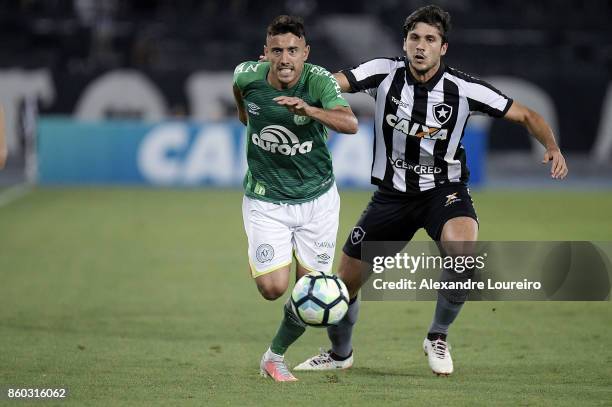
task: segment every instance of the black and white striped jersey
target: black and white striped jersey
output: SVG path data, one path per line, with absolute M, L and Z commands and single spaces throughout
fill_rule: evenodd
M 377 58 L 350 69 L 342 71 L 348 79 L 353 92 L 363 91 L 375 99 L 375 136 L 372 169 L 372 183 L 388 190 L 412 194 L 450 183 L 468 183 L 469 173 L 466 164 L 466 154 L 461 142 L 469 115 L 476 113 L 483 113 L 496 117 L 503 117 L 512 104 L 512 100 L 487 83 L 443 64 L 435 75 L 426 83 L 416 82 L 408 67 L 406 58 Z

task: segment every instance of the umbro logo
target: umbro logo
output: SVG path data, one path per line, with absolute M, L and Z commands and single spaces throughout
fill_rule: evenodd
M 319 254 L 316 256 L 318 264 L 328 264 L 330 259 L 332 257 L 325 253 L 321 253 L 323 254 Z
M 433 115 L 436 121 L 442 125 L 448 122 L 451 116 L 453 111 L 453 107 L 445 103 L 438 103 L 433 106 Z
M 259 115 L 259 113 L 260 107 L 254 103 L 251 102 L 247 103 L 248 112 L 254 115 Z

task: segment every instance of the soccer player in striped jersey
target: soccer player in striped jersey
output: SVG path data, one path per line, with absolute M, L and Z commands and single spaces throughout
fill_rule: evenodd
M 326 370 L 348 368 L 353 362 L 351 338 L 359 307 L 357 295 L 362 282 L 361 271 L 368 259 L 362 259 L 361 244 L 368 241 L 410 241 L 416 231 L 422 227 L 451 254 L 461 255 L 461 247 L 446 242 L 472 242 L 477 240 L 478 220 L 467 186 L 469 174 L 466 164 L 466 153 L 461 143 L 467 120 L 473 114 L 482 113 L 520 123 L 546 148 L 542 162 L 551 162 L 551 177 L 557 179 L 565 178 L 568 169 L 550 127 L 541 116 L 483 81 L 445 65 L 441 58 L 447 53 L 450 15 L 439 7 L 430 5 L 419 9 L 406 18 L 403 30 L 405 56 L 400 58 L 378 58 L 335 74 L 343 92 L 365 92 L 375 99 L 375 135 L 371 182 L 379 187 L 344 245 L 338 275 L 346 283 L 351 299 L 349 310 L 339 325 L 327 328 L 332 348 L 297 365 L 296 370 Z M 432 372 L 441 375 L 452 374 L 453 365 L 447 341 L 448 330 L 467 298 L 467 291 L 440 291 L 432 322 L 423 344 Z M 453 278 L 454 270 L 443 270 L 443 278 Z
M 243 219 L 248 241 L 248 254 L 251 274 L 262 296 L 268 300 L 274 300 L 283 295 L 288 287 L 291 266 L 295 255 L 297 279 L 310 271 L 330 272 L 333 261 L 339 214 L 339 198 L 334 180 L 330 153 L 327 147 L 327 128 L 343 133 L 357 133 L 357 120 L 341 93 L 339 85 L 331 73 L 319 66 L 305 63 L 310 49 L 306 43 L 303 22 L 298 17 L 278 16 L 268 27 L 264 52 L 267 61 L 250 61 L 239 64 L 235 70 L 233 90 L 240 121 L 247 126 L 247 157 L 248 169 L 244 180 Z M 261 359 L 260 373 L 277 381 L 296 381 L 284 362 L 284 352 L 306 329 L 287 302 L 284 307 L 284 318 L 270 346 Z

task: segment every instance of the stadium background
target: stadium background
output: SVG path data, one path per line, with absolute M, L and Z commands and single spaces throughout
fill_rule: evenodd
M 240 217 L 240 177 L 243 172 L 243 131 L 237 124 L 230 90 L 232 70 L 240 61 L 257 58 L 263 48 L 265 27 L 274 15 L 288 13 L 304 15 L 312 62 L 334 71 L 373 57 L 401 55 L 401 26 L 406 15 L 424 1 L 184 1 L 26 0 L 0 3 L 0 100 L 6 112 L 10 159 L 0 178 L 0 387 L 68 386 L 75 404 L 279 404 L 284 400 L 295 406 L 314 399 L 326 402 L 342 390 L 347 403 L 422 403 L 452 399 L 459 404 L 602 404 L 611 399 L 610 303 L 478 303 L 463 314 L 451 339 L 457 350 L 458 373 L 443 383 L 430 376 L 418 347 L 430 318 L 431 303 L 365 304 L 356 338 L 359 366 L 345 374 L 305 375 L 294 389 L 281 389 L 256 377 L 257 361 L 280 317 L 279 305 L 261 300 L 246 272 L 246 245 Z M 551 181 L 524 129 L 505 122 L 474 121 L 468 153 L 477 172 L 475 200 L 482 221 L 481 238 L 493 240 L 612 240 L 612 39 L 612 4 L 608 1 L 536 1 L 525 4 L 509 1 L 439 1 L 454 17 L 447 64 L 492 81 L 505 92 L 540 111 L 552 123 L 571 169 L 565 182 Z M 362 123 L 359 136 L 332 137 L 336 170 L 341 175 L 342 215 L 338 241 L 342 241 L 368 199 L 367 181 L 371 155 L 371 102 L 359 97 L 350 100 Z M 297 363 L 326 343 L 323 331 L 309 332 L 290 351 L 289 358 Z M 144 145 L 151 146 L 153 159 L 145 160 Z

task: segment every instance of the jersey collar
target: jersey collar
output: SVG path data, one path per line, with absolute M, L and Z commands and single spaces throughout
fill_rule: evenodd
M 272 89 L 279 92 L 287 92 L 294 91 L 299 85 L 303 80 L 306 74 L 306 71 L 307 65 L 305 62 L 302 71 L 298 80 L 294 85 L 289 88 L 283 89 L 278 89 L 273 86 L 268 80 L 268 76 L 270 73 L 271 68 L 271 64 L 269 62 L 267 68 L 265 72 L 264 80 L 267 86 Z
M 415 85 L 419 84 L 425 87 L 430 93 L 442 77 L 446 69 L 445 64 L 441 60 L 438 70 L 433 77 L 428 80 L 427 82 L 423 83 L 417 81 L 412 74 L 409 67 L 409 63 L 408 58 L 404 57 L 406 72 L 406 82 L 410 85 Z

